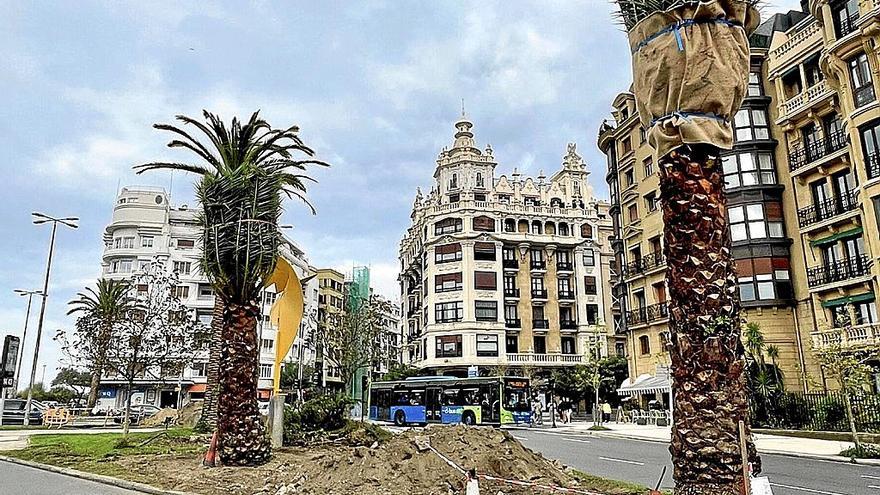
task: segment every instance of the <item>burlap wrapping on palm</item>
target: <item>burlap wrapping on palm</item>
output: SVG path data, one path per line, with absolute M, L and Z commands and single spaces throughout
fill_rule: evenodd
M 748 397 L 746 389 L 744 352 L 740 339 L 740 323 L 735 266 L 731 251 L 726 197 L 719 150 L 733 147 L 731 121 L 746 94 L 749 69 L 748 35 L 757 25 L 760 16 L 749 3 L 720 0 L 676 7 L 644 16 L 630 13 L 629 36 L 633 54 L 634 89 L 640 116 L 659 166 L 669 300 L 670 349 L 674 397 L 673 425 L 671 446 L 677 495 L 738 495 L 743 493 L 743 471 L 738 424 L 742 420 L 748 425 Z M 747 453 L 756 471 L 760 471 L 760 462 L 747 429 Z

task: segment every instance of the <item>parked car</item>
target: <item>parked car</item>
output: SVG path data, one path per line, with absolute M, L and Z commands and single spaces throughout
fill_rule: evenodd
M 26 400 L 22 399 L 6 399 L 3 406 L 2 417 L 4 425 L 23 425 L 25 416 Z M 38 425 L 42 423 L 42 411 L 32 405 L 30 417 L 30 425 Z
M 131 424 L 136 425 L 141 423 L 145 419 L 153 416 L 158 413 L 161 409 L 157 406 L 146 404 L 131 405 L 130 420 Z M 122 424 L 125 416 L 125 410 L 121 409 L 114 419 L 116 423 Z

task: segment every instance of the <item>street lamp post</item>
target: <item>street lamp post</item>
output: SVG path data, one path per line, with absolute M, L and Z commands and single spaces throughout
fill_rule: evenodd
M 17 357 L 17 363 L 13 383 L 13 392 L 17 392 L 21 377 L 21 369 L 24 353 L 28 328 L 29 317 L 32 304 L 32 299 L 34 295 L 42 295 L 42 291 L 38 290 L 30 290 L 16 289 L 13 291 L 21 296 L 27 296 L 28 299 L 25 319 L 23 333 L 20 345 L 19 355 Z
M 42 292 L 42 298 L 38 322 L 37 332 L 33 359 L 23 423 L 27 427 L 29 424 L 30 416 L 32 408 L 32 391 L 36 373 L 44 319 L 48 296 L 48 289 L 49 279 L 54 250 L 55 237 L 58 223 L 62 224 L 73 229 L 79 228 L 76 222 L 80 219 L 76 217 L 55 218 L 38 212 L 32 213 L 33 219 L 33 223 L 38 225 L 50 222 L 52 223 L 52 228 L 47 263 Z

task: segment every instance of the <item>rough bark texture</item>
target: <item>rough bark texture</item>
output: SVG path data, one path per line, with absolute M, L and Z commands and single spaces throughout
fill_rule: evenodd
M 739 495 L 743 494 L 741 454 L 737 422 L 744 421 L 747 427 L 749 458 L 759 472 L 760 464 L 748 426 L 748 399 L 746 385 L 744 350 L 740 338 L 739 305 L 734 261 L 731 254 L 726 198 L 723 188 L 723 174 L 717 148 L 704 145 L 681 146 L 659 160 L 660 183 L 665 233 L 666 278 L 670 293 L 671 362 L 675 395 L 671 450 L 673 461 L 677 495 Z
M 220 361 L 218 405 L 218 451 L 221 462 L 228 466 L 249 466 L 260 465 L 268 461 L 270 454 L 270 446 L 257 404 L 258 367 L 257 317 L 260 313 L 256 304 L 239 305 L 230 303 L 226 307 L 223 314 L 222 348 Z
M 213 431 L 217 424 L 217 406 L 221 352 L 223 340 L 223 304 L 220 296 L 215 296 L 215 302 L 212 314 L 211 327 L 211 336 L 209 346 L 209 355 L 206 373 L 206 387 L 202 412 L 197 426 L 200 431 Z
M 87 408 L 90 412 L 95 407 L 97 400 L 98 389 L 99 389 L 102 371 L 96 366 L 91 375 L 90 389 L 87 401 Z

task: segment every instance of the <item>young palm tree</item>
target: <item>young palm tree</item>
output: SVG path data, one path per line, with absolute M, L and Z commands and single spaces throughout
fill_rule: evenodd
M 666 278 L 670 293 L 671 363 L 675 398 L 671 447 L 677 495 L 741 495 L 743 488 L 743 471 L 738 424 L 742 420 L 748 428 L 749 410 L 734 261 L 732 257 L 720 150 L 733 144 L 730 121 L 744 98 L 749 67 L 748 31 L 758 25 L 754 1 L 714 0 L 687 2 L 679 0 L 616 0 L 622 21 L 628 31 L 633 55 L 634 89 L 641 121 L 647 130 L 659 169 L 664 228 L 664 252 L 667 262 Z M 759 472 L 759 460 L 749 434 L 746 451 Z
M 134 305 L 134 299 L 130 297 L 128 284 L 123 281 L 99 279 L 96 285 L 97 290 L 87 287 L 84 292 L 77 293 L 77 298 L 69 301 L 70 308 L 67 315 L 78 313 L 89 316 L 100 322 L 100 331 L 93 338 L 92 344 L 96 358 L 92 366 L 90 390 L 87 402 L 87 409 L 93 409 L 96 403 L 98 390 L 105 365 L 106 354 L 114 323 L 123 317 Z
M 257 406 L 258 358 L 257 323 L 261 310 L 257 302 L 261 289 L 274 270 L 282 237 L 278 228 L 283 196 L 300 198 L 314 210 L 305 198 L 304 181 L 312 179 L 300 173 L 310 164 L 327 165 L 319 160 L 294 158 L 297 153 L 311 157 L 315 153 L 297 136 L 299 128 L 274 129 L 255 112 L 245 124 L 233 117 L 230 128 L 216 115 L 203 111 L 205 123 L 185 116 L 177 116 L 178 120 L 199 130 L 208 140 L 206 145 L 195 139 L 182 128 L 166 124 L 157 124 L 153 127 L 178 135 L 167 146 L 184 148 L 196 154 L 200 163 L 148 163 L 135 167 L 138 173 L 155 169 L 167 169 L 191 172 L 201 176 L 196 189 L 201 208 L 203 254 L 201 264 L 223 306 L 217 405 L 218 448 L 220 459 L 225 465 L 258 465 L 268 461 L 270 450 Z

